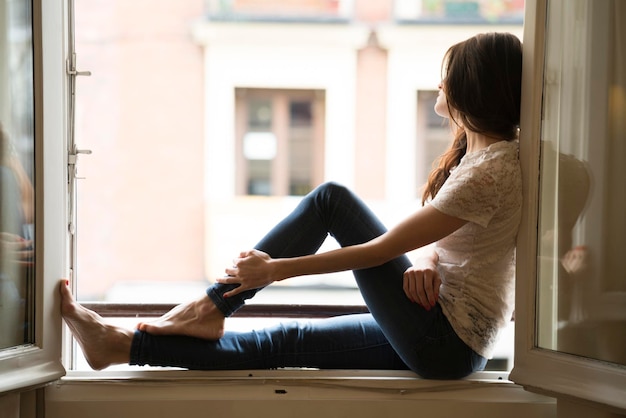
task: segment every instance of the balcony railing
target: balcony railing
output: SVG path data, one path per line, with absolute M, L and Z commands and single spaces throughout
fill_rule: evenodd
M 312 22 L 345 23 L 353 18 L 353 6 L 354 0 L 206 0 L 205 5 L 208 19 L 215 21 L 227 21 L 250 22 L 266 21 L 277 22 Z
M 524 0 L 396 0 L 394 4 L 394 16 L 397 23 L 431 23 L 454 24 L 522 24 L 524 13 Z

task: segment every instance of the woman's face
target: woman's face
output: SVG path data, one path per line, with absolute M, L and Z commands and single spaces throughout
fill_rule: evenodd
M 443 86 L 443 82 L 438 85 L 439 92 L 434 108 L 435 112 L 440 116 L 446 118 L 450 118 L 447 102 L 446 96 L 444 92 Z

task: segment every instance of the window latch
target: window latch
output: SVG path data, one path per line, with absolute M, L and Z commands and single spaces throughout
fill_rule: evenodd
M 76 68 L 76 55 L 74 52 L 71 56 L 71 58 L 66 61 L 66 71 L 68 75 L 73 76 L 90 76 L 92 75 L 91 71 L 78 71 Z
M 77 149 L 75 145 L 72 151 L 68 155 L 68 171 L 70 184 L 74 180 L 82 178 L 77 177 L 77 167 L 76 167 L 78 159 L 78 154 L 85 154 L 87 155 L 92 154 L 92 151 L 87 149 Z

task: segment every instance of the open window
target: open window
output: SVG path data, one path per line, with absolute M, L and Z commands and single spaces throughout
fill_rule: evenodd
M 60 361 L 60 315 L 53 299 L 45 296 L 52 293 L 58 278 L 64 276 L 66 235 L 63 229 L 65 204 L 63 154 L 63 106 L 65 94 L 62 74 L 49 69 L 55 67 L 64 69 L 61 33 L 46 39 L 42 36 L 46 24 L 42 19 L 42 14 L 59 12 L 55 5 L 38 1 L 18 0 L 0 3 L 0 18 L 3 23 L 0 27 L 0 140 L 0 224 L 1 228 L 0 265 L 0 394 L 36 387 L 56 379 L 65 373 Z M 44 208 L 44 191 L 47 196 L 57 196 L 47 200 Z M 44 86 L 50 84 L 44 96 Z
M 422 25 L 428 10 L 417 12 L 415 22 L 395 26 L 410 36 L 388 36 L 387 27 L 371 31 L 361 21 L 404 18 L 388 5 L 388 16 L 373 16 L 349 1 L 287 1 L 280 13 L 264 1 L 230 2 L 178 2 L 175 7 L 153 6 L 148 20 L 140 3 L 104 3 L 99 7 L 75 0 L 75 47 L 78 65 L 93 72 L 93 76 L 77 80 L 75 130 L 77 148 L 90 150 L 93 154 L 81 158 L 76 186 L 76 245 L 74 286 L 78 300 L 104 315 L 117 317 L 133 327 L 136 315 L 146 317 L 159 315 L 175 304 L 198 296 L 214 278 L 222 275 L 233 256 L 255 244 L 265 232 L 291 210 L 305 193 L 325 180 L 337 181 L 357 190 L 389 226 L 420 206 L 419 188 L 431 166 L 431 157 L 447 145 L 448 127 L 432 116 L 433 91 L 438 87 L 443 54 L 450 45 L 480 31 L 438 11 L 439 21 L 450 26 Z M 321 316 L 366 310 L 350 272 L 289 280 L 270 286 L 237 313 L 237 317 Z M 519 5 L 501 12 L 509 30 L 521 32 L 521 18 L 509 20 L 521 11 Z M 512 347 L 502 351 L 506 370 L 512 366 Z M 483 31 L 490 29 L 487 10 L 479 11 Z M 335 247 L 330 239 L 321 250 Z
M 624 216 L 626 193 L 623 185 L 625 149 L 626 81 L 625 32 L 626 4 L 620 1 L 563 0 L 543 0 L 530 3 L 533 22 L 527 22 L 525 50 L 525 80 L 523 106 L 525 119 L 522 123 L 521 158 L 526 171 L 525 214 L 518 247 L 518 273 L 517 306 L 523 310 L 517 323 L 516 361 L 511 380 L 533 389 L 564 398 L 576 398 L 624 409 L 623 389 L 626 385 L 626 283 L 623 271 L 623 251 L 626 246 Z

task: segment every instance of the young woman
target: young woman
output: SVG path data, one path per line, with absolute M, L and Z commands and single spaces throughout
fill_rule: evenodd
M 410 369 L 422 377 L 442 379 L 460 378 L 485 367 L 500 330 L 511 318 L 513 309 L 515 241 L 521 214 L 521 182 L 517 138 L 520 110 L 522 47 L 516 36 L 503 33 L 480 34 L 449 48 L 444 60 L 443 77 L 435 109 L 438 114 L 449 119 L 455 135 L 453 143 L 431 173 L 423 194 L 423 207 L 388 232 L 363 203 L 347 189 L 334 183 L 323 184 L 304 198 L 296 209 L 273 229 L 252 250 L 241 253 L 232 266 L 201 298 L 175 308 L 154 322 L 140 323 L 134 331 L 108 325 L 98 315 L 75 302 L 66 283 L 61 284 L 62 314 L 94 370 L 119 363 L 177 366 L 192 369 L 259 369 L 287 367 L 378 369 Z M 302 323 L 296 321 L 257 331 L 238 333 L 224 332 L 224 320 L 262 288 L 273 282 L 310 274 L 335 272 L 351 269 L 371 314 L 349 315 Z M 338 250 L 315 254 L 329 233 L 342 245 Z M 404 253 L 425 246 L 425 255 L 411 264 Z

